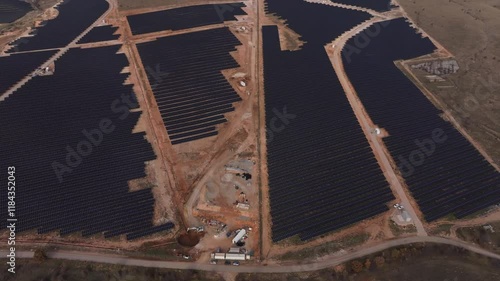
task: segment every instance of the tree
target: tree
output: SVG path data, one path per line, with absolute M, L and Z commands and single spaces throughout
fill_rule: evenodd
M 391 252 L 391 256 L 393 260 L 395 260 L 399 259 L 401 252 L 397 249 L 393 249 Z
M 366 260 L 364 264 L 366 269 L 369 270 L 370 270 L 370 268 L 372 263 L 370 259 L 369 258 L 367 259 Z
M 42 262 L 46 261 L 48 258 L 45 252 L 41 249 L 36 249 L 34 253 L 34 258 L 36 261 L 41 263 Z
M 385 261 L 384 257 L 380 256 L 377 256 L 374 260 L 376 265 L 377 265 L 378 268 L 380 268 L 384 266 L 385 262 Z
M 362 271 L 363 269 L 363 264 L 361 262 L 357 261 L 353 261 L 351 264 L 351 267 L 354 272 L 358 273 Z

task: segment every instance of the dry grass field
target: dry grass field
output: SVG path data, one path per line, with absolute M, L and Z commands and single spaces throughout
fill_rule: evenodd
M 444 76 L 454 87 L 446 88 L 436 88 L 426 84 L 434 95 L 445 104 L 447 108 L 462 127 L 479 143 L 493 159 L 496 164 L 500 164 L 500 71 L 500 32 L 500 2 L 493 0 L 460 1 L 454 0 L 397 0 L 413 21 L 448 50 L 455 56 L 460 68 L 457 73 Z

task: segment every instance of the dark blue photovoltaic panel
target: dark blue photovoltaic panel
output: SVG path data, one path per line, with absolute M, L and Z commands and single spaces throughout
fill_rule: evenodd
M 330 0 L 331 2 L 344 4 L 349 5 L 357 6 L 359 7 L 371 9 L 379 12 L 388 11 L 391 9 L 392 3 L 391 5 L 391 0 Z
M 166 30 L 179 30 L 214 24 L 222 23 L 225 21 L 229 21 L 236 20 L 235 16 L 240 15 L 247 15 L 242 9 L 246 5 L 240 1 L 239 3 L 233 3 L 213 4 L 189 6 L 162 11 L 126 16 L 133 34 L 139 34 L 155 32 Z
M 162 225 L 155 226 L 151 228 L 143 230 L 140 230 L 127 234 L 127 240 L 133 240 L 138 238 L 156 233 L 162 231 L 166 231 L 172 229 L 174 226 L 174 224 L 170 222 Z
M 346 9 L 334 7 L 316 3 L 309 3 L 302 0 L 266 0 L 267 5 L 266 10 L 266 14 L 274 14 L 284 20 L 289 27 L 301 36 L 301 40 L 306 42 L 306 44 L 317 45 L 323 45 L 333 41 L 339 36 L 350 29 L 359 24 L 370 19 L 371 15 L 367 13 Z
M 28 12 L 33 9 L 29 3 L 18 0 L 0 0 L 0 24 L 9 23 L 13 22 L 22 17 Z
M 200 139 L 206 138 L 208 137 L 215 136 L 219 133 L 216 131 L 214 131 L 209 133 L 197 135 L 195 136 L 182 139 L 174 140 L 173 139 L 172 144 L 177 144 L 194 141 Z
M 53 75 L 35 77 L 0 104 L 0 125 L 4 136 L 0 139 L 0 167 L 16 166 L 16 229 L 18 233 L 34 229 L 40 234 L 59 230 L 61 235 L 79 232 L 86 236 L 105 232 L 105 237 L 142 231 L 152 233 L 159 229 L 153 226 L 154 199 L 151 188 L 130 192 L 128 181 L 145 177 L 145 162 L 154 160 L 156 156 L 143 133 L 132 133 L 141 115 L 140 111 L 129 112 L 131 108 L 138 108 L 131 85 L 122 85 L 129 74 L 119 72 L 129 65 L 125 54 L 116 54 L 120 46 L 85 49 L 71 49 L 56 61 L 56 70 Z M 7 211 L 7 196 L 0 196 L 0 207 Z M 2 211 L 0 218 L 4 228 L 8 213 Z M 0 184 L 7 187 L 7 177 L 0 177 Z
M 59 13 L 57 17 L 51 20 L 45 22 L 44 26 L 37 28 L 36 33 L 33 37 L 21 37 L 9 45 L 17 45 L 16 48 L 11 49 L 7 52 L 14 52 L 35 50 L 64 47 L 72 41 L 99 18 L 109 8 L 109 4 L 104 0 L 64 0 L 58 7 Z
M 83 37 L 77 42 L 80 44 L 91 43 L 95 42 L 106 41 L 115 40 L 119 38 L 121 36 L 118 34 L 114 34 L 117 30 L 119 28 L 111 26 L 107 25 L 108 26 L 102 26 L 96 27 L 91 30 Z
M 205 137 L 214 136 L 218 133 L 214 125 L 221 124 L 226 120 L 223 115 L 234 110 L 233 103 L 240 101 L 240 97 L 222 74 L 221 70 L 240 67 L 229 52 L 236 51 L 236 46 L 241 44 L 237 38 L 226 28 L 208 30 L 161 38 L 151 42 L 138 44 L 137 46 L 157 103 L 168 133 L 173 144 L 177 144 L 195 140 Z
M 299 51 L 281 51 L 277 26 L 263 26 L 264 80 L 270 200 L 272 223 L 272 240 L 277 241 L 296 235 L 304 241 L 383 213 L 388 210 L 387 203 L 395 198 L 390 189 L 338 80 L 324 47 L 326 43 L 330 42 L 347 30 L 370 18 L 366 13 L 305 2 L 300 0 L 267 0 L 267 12 L 280 16 L 306 42 Z
M 18 54 L 0 57 L 0 95 L 5 92 L 29 74 L 36 70 L 38 68 L 52 56 L 57 52 L 55 51 L 47 51 L 43 52 L 38 52 Z
M 417 57 L 434 52 L 435 47 L 428 38 L 423 38 L 403 19 L 396 19 L 382 23 L 381 33 L 370 40 L 369 44 L 358 52 L 353 52 L 348 48 L 343 49 L 343 60 L 346 71 L 369 115 L 377 125 L 386 129 L 391 135 L 383 140 L 398 165 L 398 166 L 427 221 L 433 221 L 453 213 L 459 219 L 500 202 L 500 175 L 482 156 L 451 124 L 440 117 L 441 111 L 437 109 L 413 83 L 395 66 L 393 61 Z M 347 46 L 355 46 L 355 37 L 347 42 Z

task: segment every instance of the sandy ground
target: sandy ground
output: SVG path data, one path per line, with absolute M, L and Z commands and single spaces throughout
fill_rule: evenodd
M 451 224 L 454 225 L 450 227 L 450 235 L 445 235 L 453 238 L 457 238 L 456 231 L 459 228 L 464 227 L 468 227 L 484 225 L 488 224 L 489 222 L 500 221 L 500 208 L 496 208 L 479 217 L 457 221 L 451 221 L 444 219 L 429 224 L 430 229 L 434 228 L 438 228 L 439 226 Z
M 165 9 L 161 7 L 156 9 L 142 9 L 119 13 L 123 23 L 124 33 L 123 37 L 130 50 L 130 54 L 136 70 L 139 83 L 143 89 L 139 89 L 143 96 L 144 106 L 147 110 L 157 140 L 159 155 L 163 162 L 162 167 L 166 169 L 164 175 L 173 188 L 170 188 L 169 193 L 159 194 L 159 199 L 170 196 L 183 222 L 183 226 L 196 226 L 201 225 L 201 219 L 218 219 L 229 225 L 233 230 L 243 226 L 252 227 L 254 233 L 258 233 L 258 212 L 256 194 L 248 193 L 249 202 L 255 202 L 248 212 L 236 209 L 228 201 L 231 196 L 224 196 L 222 188 L 216 202 L 219 206 L 212 206 L 202 200 L 206 194 L 206 182 L 217 183 L 222 176 L 223 166 L 232 159 L 249 158 L 255 162 L 255 129 L 252 118 L 256 100 L 254 92 L 254 77 L 251 72 L 253 53 L 251 32 L 255 31 L 251 17 L 246 16 L 238 17 L 238 22 L 200 27 L 178 31 L 164 31 L 142 35 L 132 36 L 128 25 L 124 19 L 124 15 L 133 13 Z M 170 36 L 197 31 L 228 26 L 235 35 L 242 43 L 232 55 L 239 63 L 241 67 L 221 71 L 243 100 L 234 104 L 236 111 L 226 114 L 228 122 L 217 127 L 220 133 L 216 136 L 196 141 L 172 146 L 165 129 L 143 66 L 140 60 L 135 44 L 153 40 L 158 37 Z M 197 247 L 201 250 L 212 250 L 218 247 L 227 247 L 225 239 L 221 242 L 213 240 L 213 234 L 209 230 L 210 235 L 206 235 Z M 242 88 L 238 83 L 242 78 L 231 78 L 237 73 L 244 73 L 247 86 Z M 250 235 L 251 243 L 246 243 L 251 246 L 259 243 L 258 235 Z M 253 9 L 249 7 L 244 9 L 251 15 Z M 253 177 L 258 176 L 258 171 L 254 168 Z M 176 7 L 187 5 L 185 3 L 168 7 Z M 251 189 L 258 190 L 255 183 Z M 243 25 L 246 31 L 239 30 Z

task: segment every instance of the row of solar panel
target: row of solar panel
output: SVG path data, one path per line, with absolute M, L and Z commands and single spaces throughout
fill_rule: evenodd
M 377 37 L 371 39 L 370 44 L 365 48 L 354 54 L 344 50 L 344 65 L 347 73 L 368 113 L 376 124 L 386 129 L 390 135 L 384 141 L 397 164 L 427 221 L 432 221 L 453 213 L 459 218 L 469 215 L 481 209 L 500 202 L 500 175 L 464 137 L 449 123 L 440 117 L 441 113 L 401 71 L 394 65 L 393 61 L 417 57 L 433 52 L 435 48 L 430 40 L 421 36 L 403 19 L 396 19 L 382 23 L 384 27 Z M 347 44 L 353 44 L 360 38 L 354 37 Z
M 98 19 L 101 15 L 107 11 L 109 7 L 109 3 L 104 0 L 93 0 L 79 1 L 65 0 L 56 7 L 58 10 L 58 16 L 51 20 L 47 21 L 45 25 L 36 29 L 36 35 L 31 37 L 22 37 L 10 43 L 15 47 L 7 51 L 10 53 L 16 52 L 38 50 L 56 48 L 60 48 L 66 46 Z
M 0 24 L 11 23 L 22 17 L 27 13 L 33 9 L 29 3 L 17 0 L 2 0 L 0 3 Z
M 286 23 L 293 31 L 301 36 L 299 39 L 307 44 L 316 45 L 325 45 L 335 40 L 338 36 L 359 24 L 370 19 L 371 15 L 367 13 L 354 10 L 324 5 L 317 3 L 312 3 L 301 0 L 266 0 L 266 5 L 265 9 L 267 14 L 273 14 L 286 21 Z M 389 0 L 367 0 L 365 1 L 376 2 L 381 1 L 385 2 Z
M 229 3 L 201 5 L 190 6 L 148 13 L 126 16 L 134 35 L 138 34 L 155 32 L 167 30 L 176 30 L 185 29 L 221 23 L 228 21 L 236 20 L 235 16 L 240 15 L 247 15 L 241 8 L 246 6 L 240 2 L 238 3 Z
M 224 114 L 234 110 L 233 103 L 242 100 L 222 74 L 221 70 L 238 67 L 239 65 L 230 54 L 240 42 L 226 27 L 161 38 L 154 41 L 137 45 L 142 61 L 147 73 L 160 112 L 173 145 L 216 135 L 217 131 L 215 126 L 222 124 L 226 121 Z
M 117 40 L 120 36 L 121 35 L 115 34 L 118 28 L 113 26 L 105 25 L 106 26 L 101 26 L 95 27 L 92 29 L 84 36 L 78 41 L 78 44 L 82 44 L 89 43 L 105 41 Z
M 344 4 L 349 5 L 351 5 L 359 7 L 371 9 L 379 12 L 390 11 L 393 6 L 391 2 L 393 2 L 390 0 L 330 0 L 331 2 Z
M 55 54 L 55 51 L 48 51 L 44 52 L 40 52 L 20 54 L 0 57 L 0 70 L 2 70 L 0 77 L 0 94 L 4 93 L 29 74 L 36 70 L 39 66 L 45 62 L 52 56 Z
M 269 180 L 273 241 L 278 241 L 296 235 L 304 241 L 387 211 L 386 203 L 395 199 L 383 175 L 335 74 L 323 46 L 316 42 L 308 42 L 300 51 L 283 52 L 280 48 L 277 26 L 264 26 L 263 30 L 264 58 L 264 77 L 267 138 Z M 287 19 L 290 25 L 297 24 Z M 355 16 L 351 24 L 356 25 Z M 301 34 L 304 38 L 310 34 Z
M 48 76 L 37 76 L 0 104 L 0 125 L 11 136 L 0 140 L 1 166 L 17 166 L 16 185 L 21 186 L 16 193 L 18 232 L 36 229 L 41 233 L 59 230 L 61 235 L 78 232 L 85 236 L 103 233 L 107 236 L 157 230 L 152 224 L 154 199 L 150 189 L 129 192 L 128 181 L 145 176 L 144 163 L 156 158 L 143 133 L 132 133 L 142 112 L 129 112 L 138 107 L 131 86 L 122 85 L 128 74 L 121 73 L 128 63 L 124 54 L 117 54 L 120 46 L 87 49 L 71 49 L 57 61 L 55 74 Z M 0 206 L 6 208 L 7 202 L 5 197 L 0 197 Z M 1 219 L 6 222 L 6 214 L 2 212 Z M 18 54 L 13 56 L 31 56 Z M 6 179 L 1 179 L 3 185 Z

